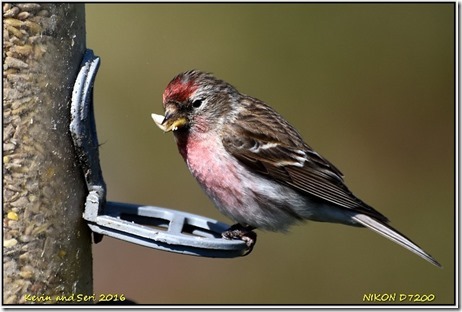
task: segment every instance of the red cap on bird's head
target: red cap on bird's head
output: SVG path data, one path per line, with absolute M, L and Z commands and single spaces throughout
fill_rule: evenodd
M 190 71 L 188 72 L 182 73 L 173 78 L 167 86 L 163 94 L 163 100 L 164 108 L 166 103 L 170 101 L 177 102 L 186 102 L 197 89 L 199 87 L 194 83 L 195 79 L 192 79 L 191 75 L 187 74 L 192 72 Z

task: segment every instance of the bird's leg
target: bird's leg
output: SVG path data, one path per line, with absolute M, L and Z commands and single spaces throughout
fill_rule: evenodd
M 222 233 L 222 237 L 226 239 L 236 239 L 243 240 L 246 244 L 248 247 L 248 252 L 244 255 L 248 255 L 252 250 L 256 242 L 257 238 L 257 234 L 252 231 L 256 228 L 255 227 L 249 226 L 245 226 L 238 223 L 233 225 L 228 229 L 228 230 Z

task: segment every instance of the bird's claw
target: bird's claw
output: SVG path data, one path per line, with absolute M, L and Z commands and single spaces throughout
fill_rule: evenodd
M 247 255 L 250 254 L 253 249 L 253 248 L 256 243 L 257 238 L 257 234 L 251 230 L 255 229 L 256 228 L 249 226 L 244 226 L 240 224 L 234 224 L 226 231 L 222 233 L 222 237 L 225 239 L 237 239 L 241 240 L 245 242 L 248 248 L 247 252 L 243 255 Z

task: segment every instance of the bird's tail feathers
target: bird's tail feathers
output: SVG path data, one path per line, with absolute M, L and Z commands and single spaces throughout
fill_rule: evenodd
M 431 256 L 405 236 L 390 226 L 374 219 L 374 218 L 364 214 L 356 214 L 352 216 L 353 220 L 385 237 L 400 245 L 421 257 L 436 266 L 441 268 L 443 266 Z

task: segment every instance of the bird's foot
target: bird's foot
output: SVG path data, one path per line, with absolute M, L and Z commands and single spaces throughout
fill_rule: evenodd
M 253 231 L 255 228 L 251 226 L 244 226 L 238 223 L 233 225 L 226 231 L 222 233 L 222 237 L 225 239 L 236 239 L 243 240 L 246 244 L 248 247 L 248 251 L 244 254 L 246 255 L 250 254 L 251 250 L 252 251 L 257 239 L 257 234 Z

